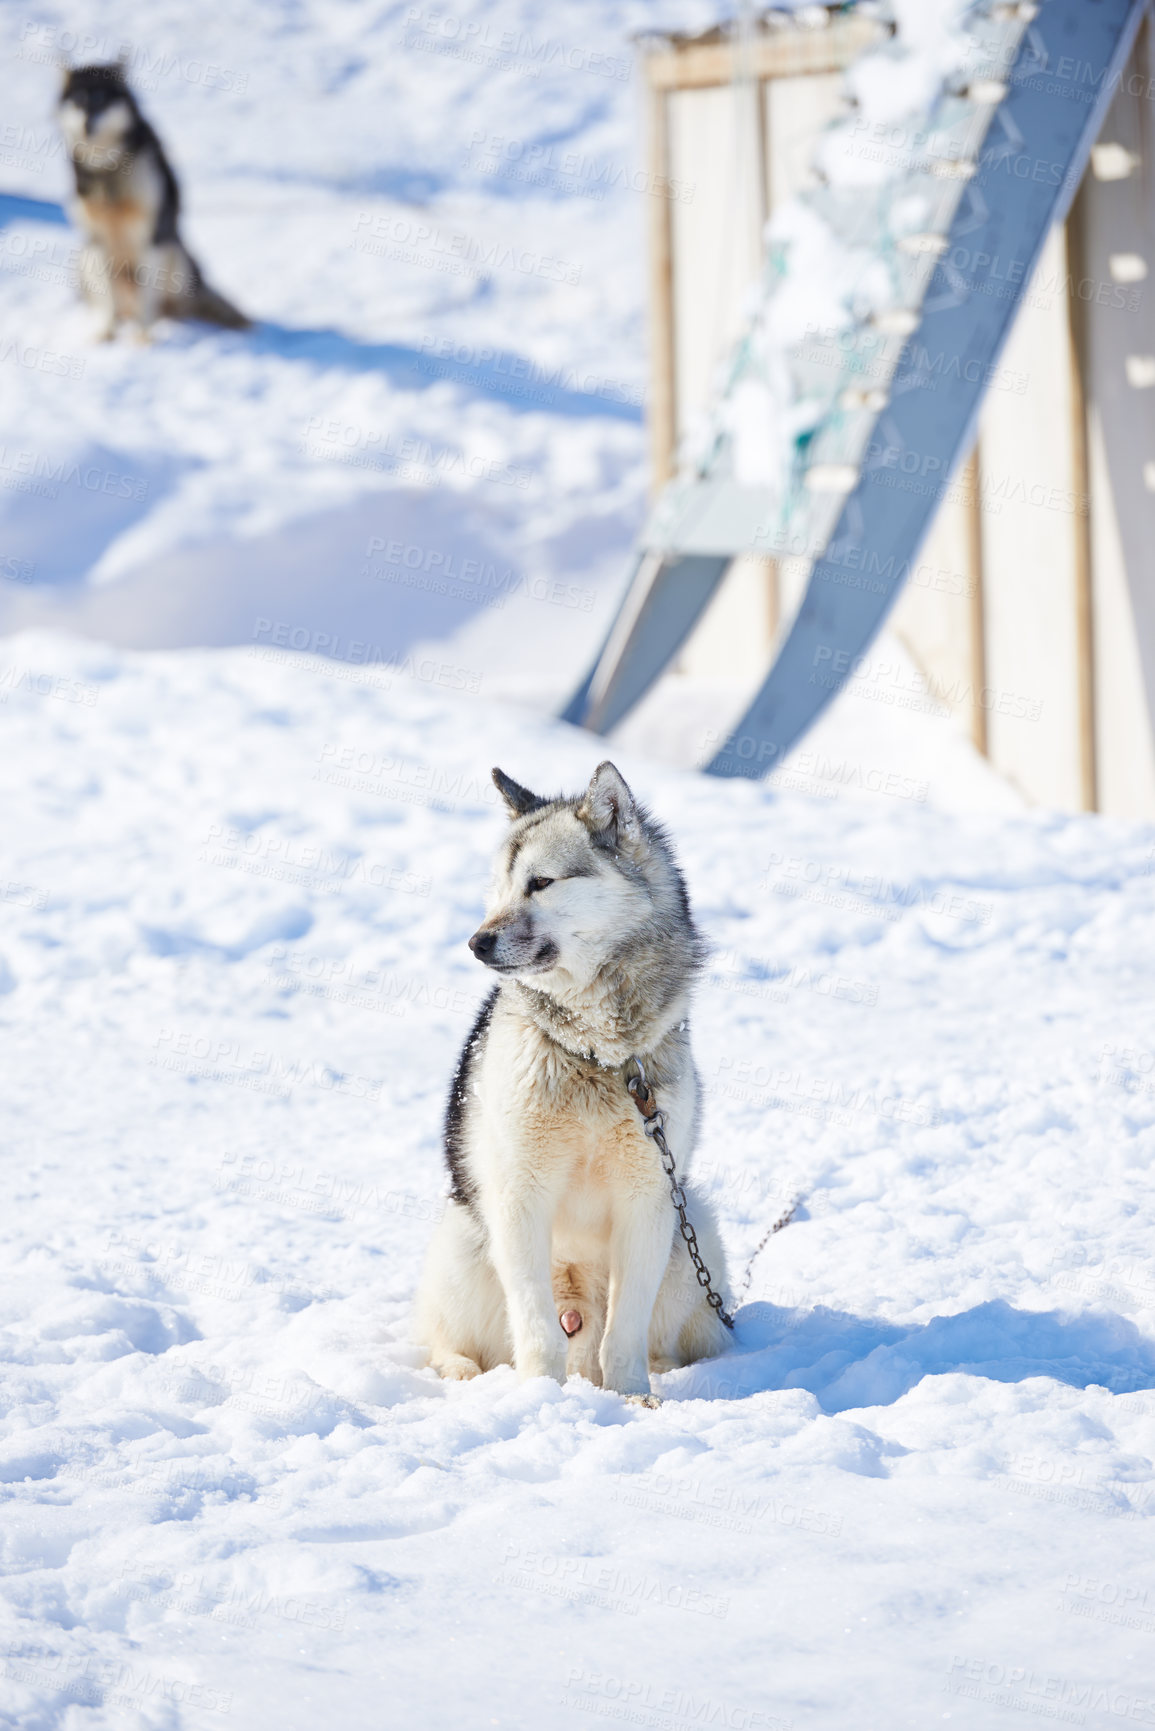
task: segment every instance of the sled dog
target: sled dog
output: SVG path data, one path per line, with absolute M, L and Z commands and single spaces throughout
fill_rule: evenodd
M 179 236 L 179 187 L 157 136 L 142 114 L 119 64 L 83 66 L 66 72 L 57 113 L 75 175 L 74 216 L 85 237 L 78 267 L 82 294 L 98 310 L 100 339 L 110 340 L 122 324 L 132 324 L 145 339 L 159 317 L 201 319 L 230 328 L 246 328 L 249 322 L 224 297 L 208 286 Z
M 444 1144 L 452 1192 L 428 1253 L 416 1309 L 417 1334 L 443 1378 L 466 1378 L 510 1362 L 522 1378 L 577 1374 L 628 1397 L 649 1397 L 650 1376 L 725 1351 L 730 1337 L 699 1286 L 676 1221 L 669 1185 L 625 1083 L 639 1057 L 666 1117 L 666 1132 L 684 1181 L 697 1134 L 699 1102 L 687 1026 L 690 990 L 705 955 L 665 833 L 637 803 L 616 767 L 607 761 L 578 798 L 539 798 L 496 768 L 492 774 L 513 822 L 497 857 L 486 917 L 468 943 L 477 958 L 500 977 L 466 1042 L 449 1097 Z M 688 1210 L 715 1287 L 725 1290 L 725 1261 L 715 1221 L 704 1199 L 688 1190 Z

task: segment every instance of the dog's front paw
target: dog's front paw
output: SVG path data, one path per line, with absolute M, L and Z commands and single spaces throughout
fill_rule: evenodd
M 659 1409 L 663 1403 L 660 1396 L 651 1393 L 646 1394 L 631 1394 L 624 1397 L 626 1404 L 651 1409 Z
M 650 1392 L 650 1383 L 648 1363 L 645 1357 L 618 1355 L 606 1352 L 604 1348 L 600 1356 L 603 1387 L 618 1393 L 624 1397 L 647 1396 Z
M 546 1377 L 561 1383 L 566 1379 L 566 1345 L 563 1339 L 557 1346 L 551 1341 L 549 1347 L 531 1347 L 515 1352 L 515 1361 L 519 1381 L 526 1381 L 539 1377 Z

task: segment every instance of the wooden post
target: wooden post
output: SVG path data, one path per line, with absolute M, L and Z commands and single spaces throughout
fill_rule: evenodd
M 1077 503 L 1073 524 L 1076 558 L 1076 642 L 1080 775 L 1083 810 L 1098 810 L 1096 746 L 1090 479 L 1087 444 L 1085 376 L 1088 359 L 1084 306 L 1076 290 L 1085 273 L 1083 189 L 1079 189 L 1066 223 L 1068 299 L 1068 363 L 1071 375 L 1072 419 L 1072 489 Z
M 971 735 L 973 744 L 984 756 L 988 755 L 987 714 L 981 698 L 986 682 L 985 624 L 981 502 L 981 456 L 977 440 L 963 467 L 962 476 L 966 513 L 967 572 L 970 582 L 970 651 L 972 696 L 971 715 Z
M 672 216 L 670 199 L 658 190 L 650 198 L 650 408 L 651 488 L 656 495 L 673 473 L 677 431 L 672 254 Z M 652 55 L 645 60 L 649 164 L 655 188 L 665 188 L 669 174 L 668 91 L 652 77 L 658 56 Z

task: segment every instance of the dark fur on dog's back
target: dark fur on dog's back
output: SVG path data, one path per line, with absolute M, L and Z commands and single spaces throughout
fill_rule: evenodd
M 444 1154 L 451 1181 L 451 1200 L 473 1210 L 475 1201 L 475 1188 L 470 1175 L 462 1140 L 464 1128 L 466 1101 L 472 1068 L 478 1048 L 485 1038 L 498 996 L 499 988 L 495 987 L 484 1001 L 460 1054 L 447 1103 L 444 1127 Z
M 123 138 L 126 154 L 133 157 L 150 153 L 163 183 L 164 192 L 151 239 L 157 243 L 177 240 L 180 203 L 179 185 L 156 132 L 144 117 L 119 65 L 95 64 L 72 69 L 67 76 L 60 100 L 71 102 L 88 111 L 99 111 L 100 106 L 114 101 L 123 102 L 131 112 L 134 122 Z M 92 196 L 118 172 L 118 168 L 95 168 L 74 160 L 73 165 L 77 195 L 81 200 Z

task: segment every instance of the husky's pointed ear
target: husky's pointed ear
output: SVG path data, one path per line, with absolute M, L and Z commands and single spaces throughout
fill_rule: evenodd
M 530 812 L 544 807 L 548 802 L 540 798 L 508 776 L 499 767 L 494 767 L 491 772 L 493 781 L 504 800 L 511 817 L 516 820 Z
M 577 810 L 577 817 L 586 823 L 597 838 L 614 847 L 630 846 L 641 836 L 640 819 L 632 793 L 613 762 L 605 761 L 596 770 Z

